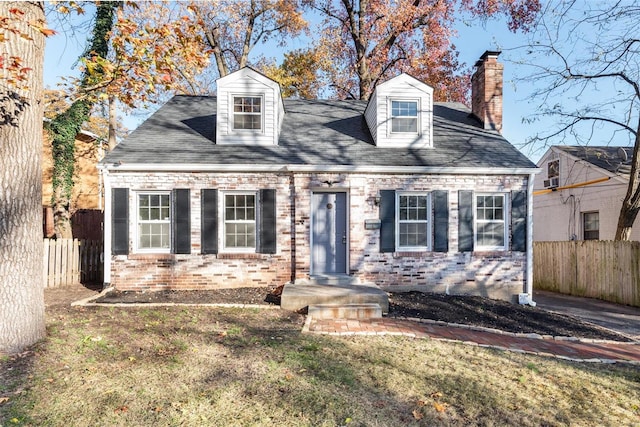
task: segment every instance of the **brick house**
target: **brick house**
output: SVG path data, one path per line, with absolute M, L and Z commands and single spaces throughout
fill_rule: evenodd
M 502 65 L 496 61 L 499 52 L 486 52 L 478 62 L 473 79 L 473 112 L 460 103 L 433 103 L 431 87 L 404 73 L 378 86 L 369 101 L 282 100 L 278 84 L 248 67 L 218 80 L 216 97 L 175 96 L 114 149 L 101 163 L 105 190 L 105 242 L 105 284 L 122 290 L 189 289 L 277 285 L 320 277 L 346 277 L 357 283 L 374 283 L 383 288 L 482 295 L 515 301 L 520 293 L 532 294 L 532 241 L 531 194 L 536 166 L 500 135 L 502 116 Z

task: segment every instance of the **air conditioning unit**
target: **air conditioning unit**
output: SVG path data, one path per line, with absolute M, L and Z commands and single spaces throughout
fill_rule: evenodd
M 543 184 L 545 188 L 555 188 L 559 186 L 559 181 L 558 177 L 554 177 L 547 180 L 544 180 Z

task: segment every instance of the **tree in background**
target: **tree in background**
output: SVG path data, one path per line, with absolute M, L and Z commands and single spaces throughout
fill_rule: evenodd
M 284 54 L 284 58 L 282 64 L 278 65 L 274 62 L 270 62 L 265 60 L 257 65 L 257 68 L 268 77 L 279 83 L 282 89 L 282 96 L 288 98 L 317 99 L 322 89 L 328 83 L 325 77 L 330 68 L 330 61 L 325 50 L 320 46 L 304 50 L 296 50 Z
M 539 103 L 539 115 L 551 117 L 557 120 L 557 128 L 536 135 L 531 142 L 545 142 L 568 139 L 571 144 L 589 144 L 596 135 L 609 134 L 609 140 L 597 141 L 598 145 L 626 142 L 634 147 L 627 193 L 623 201 L 619 216 L 615 240 L 628 240 L 640 207 L 640 63 L 640 8 L 636 2 L 620 1 L 611 4 L 558 0 L 549 3 L 543 12 L 537 30 L 531 34 L 531 44 L 527 49 L 525 62 L 535 70 L 526 80 L 536 84 L 531 86 L 540 88 L 533 92 L 531 99 Z
M 278 40 L 279 45 L 284 46 L 289 39 L 297 36 L 307 29 L 307 23 L 303 16 L 298 0 L 248 0 L 239 2 L 232 0 L 221 0 L 217 2 L 192 2 L 186 7 L 196 15 L 214 59 L 218 76 L 223 77 L 234 71 L 249 65 L 249 55 L 257 44 L 273 40 Z
M 335 93 L 341 98 L 368 99 L 376 85 L 402 72 L 406 72 L 434 87 L 434 98 L 443 101 L 466 101 L 469 84 L 468 75 L 460 74 L 460 66 L 455 48 L 451 43 L 452 29 L 456 10 L 469 12 L 475 17 L 484 19 L 504 13 L 510 17 L 509 26 L 511 30 L 528 29 L 540 8 L 538 0 L 463 0 L 459 3 L 445 0 L 400 0 L 396 1 L 380 0 L 307 0 L 306 4 L 324 17 L 321 44 L 327 48 L 334 63 L 330 76 Z
M 42 175 L 41 168 L 43 107 L 41 101 L 42 94 L 45 35 L 51 32 L 45 28 L 44 6 L 42 2 L 0 2 L 0 345 L 0 353 L 15 353 L 43 338 L 45 333 L 42 265 Z
M 93 106 L 88 119 L 82 126 L 82 130 L 87 131 L 97 136 L 100 141 L 108 141 L 110 131 L 109 128 L 110 115 L 109 110 L 109 101 L 102 99 L 98 99 Z M 69 108 L 74 96 L 68 93 L 63 89 L 46 89 L 43 91 L 44 109 L 44 117 L 48 119 L 52 119 Z M 122 139 L 127 135 L 128 131 L 119 116 L 115 115 L 116 119 L 115 135 L 118 139 Z
M 92 108 L 96 100 L 94 96 L 85 95 L 74 100 L 69 108 L 54 117 L 46 126 L 51 135 L 54 166 L 52 181 L 53 187 L 52 203 L 54 214 L 54 221 L 55 233 L 58 238 L 71 238 L 72 234 L 70 209 L 75 165 L 75 137 L 80 131 L 82 126 L 88 119 Z M 109 51 L 108 37 L 113 27 L 116 10 L 119 4 L 115 2 L 102 2 L 97 5 L 96 18 L 89 47 L 83 56 L 90 59 L 87 64 L 79 84 L 80 91 L 88 93 L 87 89 L 92 88 L 103 79 L 104 66 L 109 65 L 106 61 Z

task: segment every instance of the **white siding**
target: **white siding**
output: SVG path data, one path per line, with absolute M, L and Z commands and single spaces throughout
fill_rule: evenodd
M 427 85 L 405 74 L 402 74 L 376 87 L 365 112 L 365 117 L 376 146 L 390 147 L 433 148 L 433 133 L 432 129 L 433 117 L 433 89 Z M 391 104 L 393 100 L 404 101 L 416 101 L 418 105 L 418 134 L 391 132 Z
M 378 131 L 377 120 L 377 109 L 376 96 L 375 91 L 369 102 L 365 111 L 365 119 L 373 139 L 377 145 L 377 135 Z
M 218 80 L 217 103 L 216 144 L 244 144 L 267 145 L 277 145 L 280 127 L 284 116 L 284 109 L 278 84 L 249 68 L 245 68 Z M 258 131 L 233 131 L 233 96 L 258 96 L 262 98 L 263 109 L 262 114 L 262 129 Z
M 619 211 L 627 190 L 627 181 L 620 177 L 613 177 L 609 180 L 585 186 L 568 189 L 553 191 L 549 193 L 534 196 L 534 241 L 549 241 L 582 240 L 584 235 L 582 214 L 586 212 L 599 212 L 599 234 L 600 240 L 613 240 L 616 231 Z M 563 186 L 585 182 L 611 176 L 612 174 L 587 162 L 578 159 L 558 149 L 560 167 L 559 186 Z M 540 174 L 536 175 L 534 183 L 534 191 L 544 190 L 543 181 L 547 179 L 547 163 L 550 159 L 551 148 L 537 164 L 543 169 Z M 631 236 L 631 240 L 640 240 L 640 222 L 636 220 Z

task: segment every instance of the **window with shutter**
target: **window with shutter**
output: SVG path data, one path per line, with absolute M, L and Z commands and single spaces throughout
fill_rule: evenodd
M 161 192 L 143 193 L 137 193 L 136 226 L 137 237 L 136 240 L 136 250 L 144 252 L 169 252 L 171 239 L 171 217 L 170 192 Z
M 430 224 L 431 210 L 429 194 L 425 193 L 403 193 L 397 193 L 396 208 L 396 246 L 398 250 L 411 251 L 425 251 L 430 249 Z

